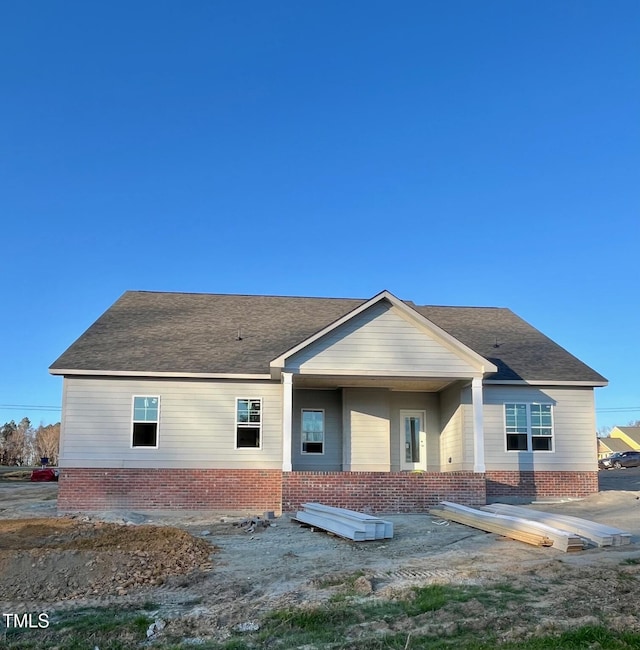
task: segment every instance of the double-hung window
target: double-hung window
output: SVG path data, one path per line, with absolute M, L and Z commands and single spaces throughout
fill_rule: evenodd
M 133 403 L 132 430 L 132 447 L 158 448 L 158 443 L 159 411 L 160 400 L 159 396 L 133 396 Z
M 262 411 L 262 398 L 236 398 L 236 448 L 261 448 Z
M 303 409 L 301 416 L 301 430 L 302 454 L 324 454 L 324 410 L 314 409 Z
M 505 403 L 505 419 L 506 447 L 507 451 L 553 451 L 553 428 L 552 405 L 541 403 Z

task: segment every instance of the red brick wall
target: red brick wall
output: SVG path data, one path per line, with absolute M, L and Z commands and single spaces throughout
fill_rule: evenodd
M 292 472 L 283 474 L 283 511 L 290 512 L 297 510 L 303 502 L 316 501 L 328 505 L 361 511 L 365 510 L 382 513 L 405 512 L 425 512 L 442 500 L 449 500 L 468 505 L 486 504 L 484 475 L 465 472 L 437 473 L 417 473 L 395 472 L 389 473 L 367 472 Z
M 526 498 L 538 498 L 569 497 L 580 498 L 598 492 L 598 471 L 591 472 L 587 471 L 579 472 L 559 471 L 555 472 L 547 471 L 487 471 L 487 498 L 511 497 Z
M 58 509 L 62 511 L 136 508 L 140 509 L 239 510 L 261 511 L 270 510 L 279 512 L 282 498 L 281 470 L 223 469 L 89 469 L 67 468 L 61 470 L 59 481 Z
M 278 470 L 184 469 L 90 469 L 68 468 L 62 470 L 59 483 L 58 508 L 63 511 L 114 509 L 176 509 L 203 510 L 296 511 L 303 502 L 316 501 L 333 506 L 377 512 L 424 512 L 444 499 L 467 505 L 482 505 L 488 500 L 502 497 L 533 498 L 558 497 L 583 497 L 598 491 L 598 472 L 506 472 L 488 471 L 486 475 L 467 472 L 436 473 L 374 472 L 282 472 Z

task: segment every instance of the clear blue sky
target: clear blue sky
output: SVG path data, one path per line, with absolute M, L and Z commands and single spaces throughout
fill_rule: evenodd
M 0 199 L 3 315 L 0 321 L 0 423 L 28 416 L 34 424 L 58 421 L 61 396 L 62 379 L 48 375 L 47 366 L 127 289 L 197 292 L 369 297 L 384 289 L 421 304 L 507 306 L 610 379 L 610 387 L 597 390 L 598 426 L 626 423 L 640 417 L 640 217 L 640 4 L 637 0 L 400 2 L 365 0 L 308 2 L 120 1 L 5 1 L 0 4 Z

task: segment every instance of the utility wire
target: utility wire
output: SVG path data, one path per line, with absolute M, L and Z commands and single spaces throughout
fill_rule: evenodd
M 640 406 L 636 406 L 632 407 L 613 407 L 601 408 L 597 408 L 596 411 L 601 412 L 623 412 L 636 411 L 640 411 Z
M 61 411 L 61 407 L 57 406 L 33 405 L 27 405 L 5 404 L 0 404 L 0 408 L 17 408 L 34 410 L 51 411 Z

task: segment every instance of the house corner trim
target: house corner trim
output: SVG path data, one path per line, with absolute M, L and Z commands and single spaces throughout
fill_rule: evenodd
M 472 400 L 473 422 L 473 437 L 474 459 L 474 472 L 479 473 L 484 473 L 486 469 L 485 464 L 484 441 L 483 408 L 483 385 L 482 378 L 475 376 L 472 380 Z
M 292 472 L 292 388 L 293 382 L 292 378 L 293 374 L 290 372 L 282 372 L 282 387 L 283 385 L 282 409 L 282 471 L 287 472 Z

